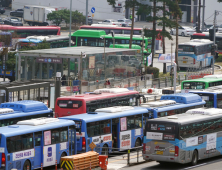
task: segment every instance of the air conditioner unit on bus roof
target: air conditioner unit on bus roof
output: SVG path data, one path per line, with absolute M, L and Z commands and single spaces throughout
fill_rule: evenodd
M 172 100 L 159 100 L 161 101 L 156 101 L 152 102 L 144 103 L 141 104 L 142 107 L 158 107 L 170 105 L 176 104 L 176 101 Z
M 222 109 L 216 108 L 198 108 L 196 109 L 192 109 L 187 111 L 186 113 L 191 114 L 196 114 L 209 115 L 213 115 L 222 114 Z
M 15 111 L 13 109 L 7 108 L 0 108 L 0 114 L 9 113 L 13 113 Z
M 222 78 L 222 75 L 206 75 L 208 76 L 204 76 L 203 78 Z
M 98 89 L 93 92 L 95 93 L 117 93 L 128 92 L 130 91 L 126 88 L 106 88 L 102 89 Z
M 111 113 L 121 112 L 129 110 L 133 110 L 134 108 L 131 106 L 114 106 L 116 107 L 111 107 L 96 109 L 95 112 L 98 112 Z
M 57 118 L 50 118 L 42 117 L 44 118 L 39 118 L 35 119 L 27 120 L 17 122 L 17 125 L 28 125 L 35 126 L 47 124 L 55 122 L 57 122 L 60 120 Z

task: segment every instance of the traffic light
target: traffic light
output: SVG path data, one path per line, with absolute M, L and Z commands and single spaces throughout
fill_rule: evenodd
M 214 41 L 214 29 L 209 29 L 209 39 L 212 41 Z

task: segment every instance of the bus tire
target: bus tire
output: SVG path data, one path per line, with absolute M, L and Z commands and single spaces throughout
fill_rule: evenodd
M 198 161 L 198 154 L 197 150 L 194 150 L 191 163 L 192 165 L 196 165 Z
M 103 147 L 101 153 L 103 155 L 108 155 L 108 145 L 107 144 L 103 145 Z
M 68 155 L 64 152 L 61 154 L 59 165 L 60 169 L 61 167 L 61 158 Z
M 183 38 L 185 36 L 184 32 L 182 32 L 181 35 Z
M 141 142 L 140 138 L 137 138 L 136 142 L 135 143 L 135 147 L 137 147 L 141 146 Z
M 29 170 L 31 169 L 31 164 L 29 160 L 26 160 L 23 166 L 23 170 L 27 170 L 27 166 L 29 166 Z

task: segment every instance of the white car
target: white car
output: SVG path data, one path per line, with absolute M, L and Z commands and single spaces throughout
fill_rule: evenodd
M 122 24 L 122 27 L 131 27 L 132 23 L 133 22 L 129 19 L 124 19 L 126 18 L 122 19 L 117 19 L 119 20 L 116 20 Z
M 193 29 L 189 27 L 183 26 L 184 27 L 179 27 L 178 30 L 178 35 L 184 36 L 188 36 L 193 35 L 196 31 Z M 171 29 L 170 34 L 172 35 L 176 35 L 176 28 L 172 28 L 174 29 Z
M 100 22 L 98 22 L 98 24 L 102 24 L 113 25 L 117 25 L 121 27 L 123 25 L 121 23 L 116 20 L 112 19 L 108 19 Z

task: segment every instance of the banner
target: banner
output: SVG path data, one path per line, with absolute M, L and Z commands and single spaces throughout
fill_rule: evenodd
M 158 61 L 164 63 L 171 63 L 171 54 L 159 54 Z M 172 53 L 172 62 L 176 61 L 175 60 L 175 53 Z
M 150 66 L 152 63 L 152 52 L 147 58 L 147 66 Z

